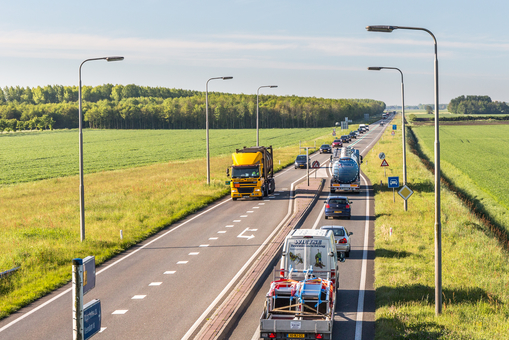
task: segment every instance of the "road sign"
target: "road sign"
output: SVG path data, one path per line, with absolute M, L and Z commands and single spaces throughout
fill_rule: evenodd
M 100 331 L 101 327 L 101 305 L 100 300 L 93 300 L 83 306 L 83 320 L 84 340 L 90 339 L 94 335 Z
M 87 256 L 83 261 L 83 295 L 84 295 L 95 287 L 96 278 L 95 261 L 95 257 L 93 256 Z
M 407 200 L 413 193 L 413 191 L 405 185 L 404 185 L 400 191 L 398 193 L 403 199 Z
M 312 164 L 312 168 L 320 168 L 320 164 L 319 162 L 315 160 Z
M 397 176 L 393 177 L 388 177 L 388 188 L 399 188 L 399 177 Z
M 381 160 L 385 159 L 385 153 L 381 152 L 380 151 L 379 155 L 378 155 Z
M 395 131 L 393 131 L 395 130 L 391 131 L 391 135 L 395 136 L 393 135 L 395 135 Z
M 381 164 L 381 167 L 388 167 L 389 165 L 385 159 L 384 159 Z
M 397 130 L 397 126 L 395 123 L 393 126 L 392 124 L 392 129 L 395 130 Z

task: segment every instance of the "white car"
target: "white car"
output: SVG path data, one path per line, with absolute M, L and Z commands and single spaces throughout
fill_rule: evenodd
M 350 257 L 350 251 L 351 247 L 350 236 L 354 233 L 348 232 L 346 228 L 342 226 L 328 225 L 330 226 L 321 226 L 320 229 L 325 230 L 329 230 L 333 231 L 334 237 L 335 239 L 338 256 L 342 253 L 344 253 L 345 257 Z

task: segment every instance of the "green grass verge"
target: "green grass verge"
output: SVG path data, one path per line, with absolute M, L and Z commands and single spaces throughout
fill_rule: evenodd
M 442 213 L 443 314 L 435 317 L 434 238 L 434 178 L 415 154 L 407 152 L 408 185 L 414 192 L 408 202 L 408 212 L 403 211 L 403 200 L 396 194 L 396 203 L 393 202 L 393 192 L 388 188 L 377 156 L 379 152 L 385 152 L 390 165 L 386 175 L 402 177 L 402 154 L 401 131 L 397 130 L 393 138 L 387 130 L 383 138 L 365 158 L 364 171 L 372 181 L 375 191 L 375 236 L 375 240 L 376 339 L 509 339 L 509 273 L 508 253 L 484 223 L 473 214 L 470 207 L 462 203 L 453 192 L 443 186 L 441 191 Z M 442 144 L 441 150 L 447 150 L 447 145 Z M 394 231 L 391 237 L 390 228 Z
M 0 188 L 0 250 L 0 272 L 21 265 L 20 270 L 5 278 L 0 279 L 0 319 L 69 281 L 72 259 L 95 254 L 98 265 L 124 250 L 228 193 L 228 187 L 224 186 L 226 168 L 231 164 L 231 155 L 223 155 L 237 148 L 254 144 L 245 141 L 254 136 L 252 129 L 247 137 L 248 130 L 211 131 L 211 152 L 215 156 L 211 158 L 211 186 L 206 186 L 206 162 L 204 158 L 204 141 L 196 138 L 193 131 L 171 131 L 179 136 L 180 140 L 160 131 L 140 131 L 144 140 L 154 140 L 154 136 L 171 137 L 171 143 L 158 148 L 175 150 L 199 150 L 200 159 L 175 160 L 140 167 L 147 159 L 140 156 L 137 161 L 131 164 L 134 168 L 91 173 L 85 176 L 86 240 L 80 243 L 79 226 L 79 176 L 60 177 L 20 184 L 6 185 Z M 331 129 L 283 129 L 260 132 L 260 141 L 267 141 L 274 146 L 275 170 L 279 170 L 291 163 L 300 152 L 298 141 L 303 140 L 302 146 L 319 145 L 332 142 Z M 18 140 L 25 145 L 54 145 L 51 136 L 60 142 L 68 132 L 60 132 L 1 137 L 2 141 L 11 139 Z M 138 134 L 131 130 L 130 146 L 126 144 L 129 134 L 119 130 L 122 136 L 117 142 L 127 158 L 128 150 L 139 147 L 140 139 L 133 137 Z M 94 133 L 101 137 L 116 135 L 110 131 L 88 131 L 88 141 Z M 77 134 L 72 132 L 73 148 L 77 149 Z M 27 157 L 23 148 L 19 148 L 19 157 Z M 108 159 L 101 159 L 103 166 L 107 168 Z M 218 145 L 224 145 L 221 151 L 214 150 Z M 152 162 L 156 157 L 157 152 L 152 152 Z M 123 229 L 123 240 L 118 236 Z M 23 138 L 29 138 L 33 142 L 26 142 Z M 30 163 L 25 169 L 36 165 Z M 62 169 L 55 173 L 63 175 Z M 118 155 L 110 158 L 120 159 Z M 47 150 L 47 156 L 53 154 Z M 74 161 L 77 168 L 77 157 Z

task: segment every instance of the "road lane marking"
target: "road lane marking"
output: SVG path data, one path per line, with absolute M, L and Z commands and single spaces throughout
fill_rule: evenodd
M 241 220 L 233 220 L 234 224 L 235 223 L 241 222 Z
M 209 238 L 209 240 L 216 240 L 219 238 L 217 237 L 213 237 Z
M 112 312 L 112 314 L 117 315 L 122 315 L 126 313 L 127 313 L 128 310 L 114 310 L 116 311 Z
M 162 284 L 162 282 L 153 282 L 148 285 L 150 286 L 158 286 Z
M 105 330 L 106 330 L 107 327 L 101 327 L 99 333 L 101 333 Z
M 362 331 L 364 307 L 364 301 L 366 285 L 367 265 L 367 254 L 369 243 L 369 190 L 367 187 L 366 191 L 366 200 L 368 204 L 366 204 L 365 223 L 365 227 L 364 242 L 362 263 L 358 302 L 357 311 L 357 315 L 355 333 L 355 340 L 362 340 Z M 367 186 L 367 182 L 365 178 L 361 175 L 363 182 Z
M 131 298 L 131 299 L 140 300 L 138 299 L 143 299 L 147 296 L 145 295 L 136 295 Z
M 187 255 L 190 255 L 194 256 L 199 254 L 199 252 L 192 252 Z
M 176 271 L 166 271 L 162 274 L 169 275 L 176 273 Z
M 223 234 L 227 232 L 225 231 L 218 231 L 217 233 Z
M 208 244 L 203 244 L 198 247 L 207 247 L 210 245 Z
M 228 228 L 232 228 L 235 226 L 233 225 L 227 225 L 224 227 Z
M 248 215 L 242 215 L 239 217 L 243 218 L 248 217 Z
M 258 205 L 265 205 L 265 203 L 258 203 Z
M 255 211 L 248 211 L 245 213 L 253 213 Z
M 237 237 L 240 238 L 245 238 L 249 240 L 250 239 L 254 238 L 255 236 L 252 234 L 248 236 L 242 235 L 247 231 L 257 231 L 257 229 L 252 229 L 246 228 L 245 230 L 240 233 Z
M 260 208 L 256 206 L 251 209 L 258 209 Z
M 189 262 L 187 261 L 178 261 L 177 264 L 186 264 Z

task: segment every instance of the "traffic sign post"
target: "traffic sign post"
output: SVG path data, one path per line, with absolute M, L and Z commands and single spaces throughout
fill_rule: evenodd
M 320 168 L 320 164 L 316 159 L 312 164 L 312 168 L 315 169 L 316 169 Z M 317 170 L 315 170 L 315 179 L 317 176 Z
M 384 169 L 384 177 L 386 177 L 386 172 L 385 168 L 388 167 L 389 165 L 385 159 L 386 158 L 384 158 L 381 164 L 381 168 L 382 166 Z
M 399 177 L 395 176 L 397 177 L 389 177 L 388 180 L 388 188 L 393 188 L 393 202 L 395 202 L 395 188 L 399 188 Z
M 84 306 L 83 303 L 83 295 L 95 287 L 95 256 L 89 256 L 84 259 L 76 258 L 72 260 L 72 278 L 73 322 L 73 340 L 86 340 L 99 332 L 101 324 L 101 309 L 99 300 L 94 300 Z
M 404 185 L 400 191 L 397 193 L 406 201 L 413 193 L 413 191 L 406 185 Z
M 84 323 L 83 326 L 84 336 L 84 340 L 88 340 L 89 339 L 100 331 L 101 327 L 101 305 L 100 300 L 95 299 L 86 304 L 83 308 L 83 319 Z

